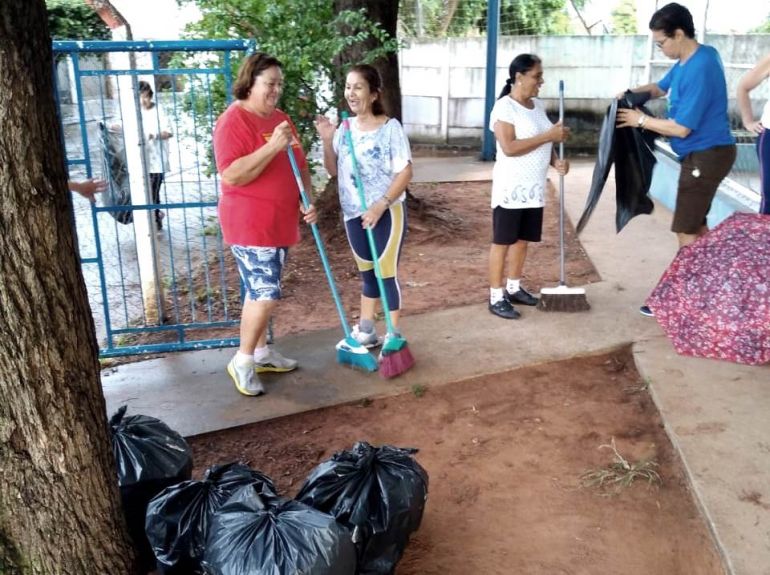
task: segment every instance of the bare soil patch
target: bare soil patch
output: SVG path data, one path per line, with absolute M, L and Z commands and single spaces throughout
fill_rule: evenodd
M 484 301 L 488 298 L 488 253 L 491 237 L 490 181 L 475 182 L 420 183 L 409 186 L 414 199 L 408 203 L 408 231 L 399 272 L 403 301 L 402 315 L 406 316 Z M 312 235 L 307 226 L 302 226 L 302 242 L 290 249 L 283 277 L 283 297 L 272 322 L 275 337 L 338 326 L 339 321 Z M 185 286 L 176 294 L 166 293 L 166 309 L 178 309 L 177 323 L 197 321 L 190 313 L 190 298 L 201 304 L 211 295 L 213 304 L 204 313 L 212 321 L 225 320 L 225 300 L 230 317 L 240 317 L 240 298 L 238 273 L 230 251 L 225 250 L 225 263 L 228 291 L 223 297 L 218 287 L 208 288 L 210 280 L 203 272 L 196 275 L 191 286 Z M 335 216 L 330 216 L 320 207 L 323 242 L 349 322 L 356 323 L 360 302 L 360 281 L 341 221 Z M 558 200 L 555 190 L 551 184 L 545 209 L 542 242 L 530 245 L 523 277 L 525 287 L 534 293 L 542 288 L 557 285 L 559 271 L 558 218 Z M 579 286 L 599 281 L 599 276 L 577 239 L 571 224 L 566 222 L 566 272 L 568 285 Z M 161 332 L 133 336 L 125 342 L 132 345 L 174 341 L 175 333 Z M 187 339 L 238 337 L 237 327 L 199 332 L 191 330 Z M 140 358 L 120 358 L 109 362 L 110 366 Z M 219 268 L 215 261 L 210 267 Z M 336 202 L 336 196 L 327 200 Z
M 420 448 L 417 458 L 430 474 L 430 492 L 422 527 L 412 540 L 399 567 L 397 575 L 624 574 L 708 575 L 724 573 L 708 532 L 694 504 L 682 467 L 662 428 L 661 420 L 635 368 L 628 348 L 607 354 L 566 360 L 429 388 L 423 392 L 319 410 L 190 439 L 198 478 L 209 465 L 239 459 L 272 476 L 283 495 L 294 495 L 313 466 L 357 441 Z M 658 488 L 639 481 L 617 492 L 601 492 L 581 485 L 581 474 L 612 463 L 612 452 L 598 447 L 614 438 L 619 452 L 630 461 L 651 458 L 663 482 Z
M 412 207 L 408 213 L 408 231 L 399 272 L 403 301 L 403 315 L 408 316 L 435 310 L 481 302 L 488 298 L 488 252 L 491 239 L 491 210 L 489 206 L 490 182 L 417 183 L 409 187 L 412 194 L 422 202 L 422 209 Z M 338 321 L 311 235 L 306 229 L 303 242 L 290 251 L 284 281 L 284 298 L 279 305 L 274 324 L 276 336 L 336 326 Z M 559 271 L 558 256 L 558 203 L 552 186 L 544 217 L 543 242 L 531 244 L 524 271 L 524 285 L 534 292 L 557 283 Z M 358 317 L 360 290 L 360 282 L 342 226 L 324 234 L 324 241 L 348 318 L 352 321 Z M 569 285 L 583 285 L 600 280 L 599 276 L 574 234 L 572 227 L 567 225 L 566 273 Z
M 433 387 L 394 397 L 323 409 L 190 439 L 198 478 L 209 465 L 240 459 L 271 476 L 284 495 L 294 495 L 313 466 L 359 441 L 419 448 L 418 459 L 431 476 L 430 493 L 423 525 L 410 544 L 396 574 L 401 575 L 485 575 L 626 574 L 707 575 L 724 573 L 707 529 L 694 504 L 685 476 L 627 348 L 601 356 L 584 357 Z M 491 236 L 488 182 L 414 184 L 410 190 L 420 201 L 409 204 L 409 232 L 400 269 L 405 316 L 487 300 L 487 253 Z M 303 242 L 291 250 L 284 278 L 284 296 L 274 322 L 275 336 L 337 326 L 338 320 L 311 236 L 305 229 Z M 650 458 L 662 480 L 660 488 L 638 482 L 614 494 L 581 485 L 583 473 L 605 467 L 614 461 L 611 450 L 599 448 L 614 438 L 619 452 L 631 462 Z M 545 212 L 543 242 L 531 245 L 523 283 L 534 292 L 558 281 L 558 210 L 553 188 Z M 349 320 L 357 320 L 360 283 L 341 225 L 327 221 L 323 227 L 325 243 Z M 567 234 L 567 280 L 570 285 L 584 285 L 600 279 L 568 225 Z M 231 305 L 236 307 L 238 294 L 227 295 Z

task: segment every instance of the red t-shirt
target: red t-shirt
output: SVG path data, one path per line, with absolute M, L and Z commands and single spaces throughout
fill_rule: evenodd
M 221 194 L 218 206 L 220 224 L 225 242 L 232 245 L 271 247 L 288 247 L 299 242 L 299 192 L 287 153 L 281 152 L 274 157 L 257 178 L 245 185 L 236 186 L 221 182 Z M 234 161 L 253 152 L 268 142 L 276 126 L 285 120 L 289 120 L 294 136 L 292 146 L 300 169 L 306 166 L 306 160 L 300 144 L 296 129 L 284 112 L 277 110 L 267 119 L 246 111 L 235 101 L 218 119 L 214 131 L 213 140 L 217 169 L 220 174 Z

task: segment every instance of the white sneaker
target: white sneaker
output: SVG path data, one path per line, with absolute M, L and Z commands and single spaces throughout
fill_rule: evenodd
M 298 365 L 298 361 L 293 359 L 287 358 L 282 355 L 271 347 L 268 347 L 268 355 L 260 361 L 256 361 L 254 369 L 255 373 L 270 372 L 288 372 L 296 369 Z
M 360 344 L 367 348 L 372 348 L 381 345 L 382 341 L 377 335 L 375 331 L 368 332 L 361 331 L 359 325 L 357 324 L 353 326 L 351 333 L 351 337 L 357 341 Z
M 241 367 L 237 367 L 235 361 L 235 357 L 232 358 L 227 367 L 227 372 L 231 377 L 238 391 L 242 394 L 248 396 L 258 396 L 265 393 L 264 387 L 254 371 L 254 367 L 251 363 Z

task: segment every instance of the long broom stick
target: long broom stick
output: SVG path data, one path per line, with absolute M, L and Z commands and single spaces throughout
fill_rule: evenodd
M 396 334 L 392 321 L 377 251 L 373 233 L 370 227 L 365 227 L 373 262 L 374 270 L 378 286 L 387 329 L 387 335 L 384 341 L 380 356 L 380 374 L 385 378 L 392 378 L 405 372 L 413 366 L 415 361 L 408 347 L 406 339 Z M 351 156 L 354 178 L 360 201 L 362 210 L 367 210 L 366 199 L 356 157 L 347 112 L 342 112 L 342 120 L 346 142 Z
M 555 288 L 545 288 L 541 290 L 537 307 L 542 311 L 551 311 L 574 312 L 590 310 L 590 306 L 586 298 L 585 290 L 581 288 L 568 288 L 565 279 L 565 221 L 564 176 L 559 174 L 559 216 L 560 262 L 560 274 L 559 285 Z M 559 86 L 559 123 L 564 121 L 564 82 L 560 79 Z M 564 142 L 559 142 L 559 159 L 563 161 L 564 157 Z
M 368 372 L 372 372 L 378 370 L 378 363 L 375 357 L 361 344 L 352 337 L 345 313 L 341 302 L 317 225 L 313 223 L 311 228 L 326 276 L 343 329 L 346 337 L 335 345 L 337 363 L 361 369 Z M 307 209 L 310 203 L 306 194 L 299 169 L 291 145 L 288 148 L 288 155 L 297 184 L 303 205 Z

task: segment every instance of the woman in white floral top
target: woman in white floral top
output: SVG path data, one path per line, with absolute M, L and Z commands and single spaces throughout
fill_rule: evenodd
M 382 81 L 376 69 L 368 65 L 358 65 L 351 68 L 346 78 L 345 98 L 354 117 L 349 122 L 356 158 L 366 197 L 366 210 L 361 204 L 355 182 L 351 158 L 345 139 L 343 125 L 337 128 L 326 118 L 320 115 L 316 120 L 316 127 L 322 140 L 324 153 L 324 165 L 330 175 L 338 177 L 339 195 L 348 239 L 362 279 L 361 311 L 359 324 L 353 327 L 353 335 L 362 345 L 373 347 L 382 342 L 376 334 L 374 321 L 377 301 L 381 296 L 373 268 L 373 259 L 366 235 L 366 228 L 372 228 L 393 325 L 397 328 L 401 302 L 401 294 L 397 275 L 399 259 L 406 230 L 405 191 L 412 177 L 412 166 L 409 142 L 399 121 L 386 115 L 382 103 Z

